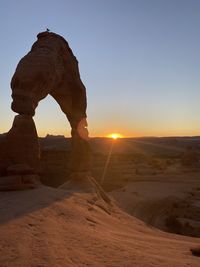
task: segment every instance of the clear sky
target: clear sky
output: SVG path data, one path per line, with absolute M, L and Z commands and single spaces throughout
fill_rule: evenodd
M 87 89 L 89 130 L 91 136 L 104 136 L 113 132 L 118 132 L 126 136 L 200 135 L 200 0 L 194 0 L 53 0 L 0 0 L 0 25 L 1 29 L 0 66 L 0 133 L 10 130 L 15 113 L 10 110 L 11 96 L 10 81 L 18 62 L 30 49 L 32 44 L 36 39 L 37 33 L 48 29 L 63 36 L 69 43 L 79 62 L 81 77 Z M 70 135 L 70 127 L 55 101 L 50 96 L 40 102 L 36 112 L 35 120 L 39 136 L 43 136 L 48 133 Z

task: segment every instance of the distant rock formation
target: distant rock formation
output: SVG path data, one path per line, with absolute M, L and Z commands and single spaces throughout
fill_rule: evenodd
M 50 139 L 63 139 L 66 137 L 63 135 L 53 135 L 47 134 L 45 137 L 45 138 Z
M 37 133 L 34 122 L 32 117 L 39 102 L 49 94 L 57 101 L 70 123 L 72 131 L 72 149 L 70 163 L 71 172 L 86 173 L 90 171 L 90 148 L 88 142 L 88 136 L 86 116 L 86 90 L 80 78 L 77 60 L 65 39 L 57 34 L 47 31 L 37 34 L 38 39 L 33 45 L 30 52 L 21 59 L 12 78 L 11 84 L 13 101 L 11 107 L 13 111 L 19 114 L 15 117 L 13 125 L 11 129 L 0 141 L 0 189 L 12 189 L 20 188 L 20 186 L 25 180 L 31 182 L 33 177 L 30 179 L 24 179 L 13 177 L 15 186 L 12 187 L 12 178 L 7 170 L 13 165 L 20 164 L 24 164 L 34 170 L 36 177 L 40 172 L 40 152 Z M 18 167 L 18 176 L 23 175 L 24 170 Z M 9 180 L 9 187 L 6 183 L 6 177 L 10 177 L 7 181 Z M 16 184 L 19 180 L 20 185 L 17 188 Z

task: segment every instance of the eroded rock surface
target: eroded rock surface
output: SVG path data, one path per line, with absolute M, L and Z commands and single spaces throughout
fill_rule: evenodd
M 11 160 L 12 164 L 26 164 L 31 167 L 37 172 L 39 171 L 40 163 L 40 151 L 37 133 L 35 126 L 35 124 L 31 116 L 23 115 L 17 115 L 14 120 L 13 125 L 10 131 L 8 132 L 7 137 L 7 149 L 12 153 L 9 153 L 9 159 Z
M 39 174 L 40 168 L 40 151 L 38 141 L 37 133 L 34 122 L 32 118 L 35 114 L 35 110 L 39 102 L 49 94 L 55 99 L 66 116 L 70 123 L 72 136 L 72 148 L 69 169 L 73 172 L 86 172 L 90 170 L 90 165 L 91 153 L 88 141 L 88 134 L 86 117 L 86 108 L 87 104 L 86 97 L 86 90 L 81 80 L 77 60 L 65 39 L 57 34 L 49 32 L 42 32 L 37 35 L 38 40 L 33 45 L 29 53 L 22 58 L 17 66 L 11 82 L 12 95 L 13 101 L 11 107 L 13 111 L 19 114 L 15 118 L 11 129 L 0 144 L 2 151 L 0 154 L 0 176 L 19 175 L 24 175 L 25 169 L 21 167 L 24 164 L 33 169 L 33 173 Z M 15 170 L 13 174 L 13 167 L 10 168 L 10 165 L 15 165 L 18 164 L 16 174 L 16 165 L 14 168 Z

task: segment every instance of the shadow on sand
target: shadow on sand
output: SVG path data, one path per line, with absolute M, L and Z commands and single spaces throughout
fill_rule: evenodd
M 72 196 L 73 192 L 53 188 L 44 186 L 40 186 L 39 188 L 30 190 L 18 191 L 12 191 L 0 192 L 0 224 L 5 224 L 6 222 L 14 220 L 25 215 L 30 214 L 40 209 L 43 209 L 53 204 L 53 203 L 61 201 Z

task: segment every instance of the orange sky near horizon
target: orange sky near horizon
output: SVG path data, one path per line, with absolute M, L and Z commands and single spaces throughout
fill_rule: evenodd
M 105 137 L 112 133 L 116 133 L 120 134 L 124 137 L 162 136 L 196 136 L 200 135 L 200 126 L 198 122 L 189 118 L 188 120 L 184 119 L 176 118 L 176 116 L 169 118 L 168 117 L 158 120 L 155 114 L 148 117 L 142 117 L 139 112 L 133 115 L 126 116 L 125 112 L 120 116 L 116 113 L 113 114 L 112 109 L 106 114 L 101 111 L 94 112 L 90 107 L 90 103 L 89 102 L 88 111 L 88 128 L 90 137 Z M 47 97 L 45 100 L 40 102 L 35 114 L 34 119 L 38 134 L 38 136 L 44 137 L 48 134 L 55 135 L 63 135 L 67 137 L 71 137 L 71 130 L 70 125 L 65 115 L 61 110 L 58 104 L 51 97 Z M 0 133 L 8 132 L 11 127 L 15 114 L 10 108 L 10 103 L 7 104 L 4 116 L 0 118 Z M 52 109 L 48 109 L 50 105 Z M 162 115 L 162 110 L 159 111 Z
M 176 136 L 199 136 L 199 131 L 191 131 L 186 128 L 185 131 L 181 130 L 180 131 L 176 130 L 169 131 L 155 130 L 149 131 L 151 130 L 145 131 L 141 131 L 137 130 L 133 131 L 128 131 L 128 129 L 120 129 L 120 127 L 116 128 L 109 128 L 105 129 L 102 131 L 96 131 L 89 126 L 88 128 L 90 137 L 109 137 L 110 134 L 116 133 L 122 136 L 121 137 L 121 138 L 140 137 L 146 137 L 155 136 L 159 137 Z M 69 125 L 64 129 L 60 129 L 60 131 L 53 131 L 49 129 L 49 131 L 45 130 L 37 129 L 38 133 L 38 136 L 43 137 L 44 137 L 48 134 L 55 135 L 63 135 L 66 137 L 70 137 L 70 127 Z
M 88 128 L 90 137 L 107 137 L 110 135 L 114 133 L 120 134 L 121 138 L 140 137 L 146 137 L 155 136 L 159 137 L 176 136 L 199 136 L 199 130 L 193 131 L 189 130 L 186 126 L 184 130 L 183 129 L 179 130 L 175 129 L 176 130 L 161 130 L 163 129 L 142 130 L 135 129 L 135 132 L 134 130 L 130 130 L 118 127 L 110 127 L 102 130 L 102 131 L 98 130 L 96 131 L 89 126 Z M 39 138 L 40 137 L 44 137 L 48 134 L 53 135 L 64 135 L 65 137 L 69 137 L 71 136 L 70 131 L 71 131 L 70 126 L 69 124 L 64 127 L 54 130 L 48 127 L 43 129 L 39 127 L 38 126 L 37 122 L 36 121 L 36 126 Z M 6 132 L 9 131 L 9 128 L 2 130 L 0 127 L 0 132 L 1 134 Z M 12 124 L 11 122 L 10 127 L 11 129 Z

